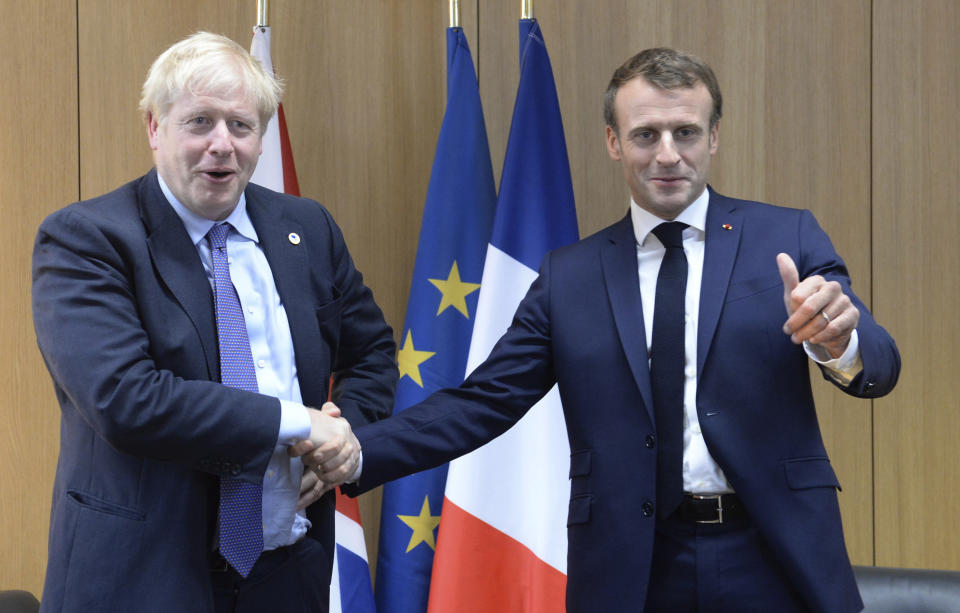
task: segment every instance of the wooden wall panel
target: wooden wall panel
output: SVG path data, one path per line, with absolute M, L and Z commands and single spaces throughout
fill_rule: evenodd
M 960 243 L 956 240 L 960 221 L 960 122 L 956 108 L 960 94 L 957 61 L 960 56 L 960 6 L 953 0 L 874 1 L 873 81 L 874 306 L 879 316 L 888 323 L 899 344 L 903 361 L 901 380 L 894 395 L 876 402 L 875 460 L 877 468 L 876 517 L 877 564 L 960 569 L 960 528 L 952 511 L 960 505 L 960 470 L 955 449 L 960 436 L 960 402 L 955 389 L 960 331 L 955 308 L 960 301 Z
M 603 144 L 602 94 L 615 67 L 643 48 L 668 45 L 700 55 L 715 68 L 724 94 L 724 114 L 711 182 L 722 193 L 813 210 L 847 261 L 861 297 L 870 301 L 870 3 L 866 0 L 767 3 L 739 0 L 710 1 L 602 0 L 586 3 L 539 0 L 535 5 L 553 65 L 564 122 L 582 236 L 612 223 L 625 213 L 629 197 L 619 167 L 609 160 Z M 817 377 L 814 384 L 826 442 L 844 488 L 841 498 L 849 550 L 857 563 L 873 562 L 871 422 L 871 403 L 848 398 Z M 512 0 L 485 3 L 481 19 L 481 91 L 486 109 L 495 171 L 500 174 L 517 80 L 517 24 L 520 3 Z
M 52 394 L 52 387 L 36 345 L 30 306 L 31 252 L 36 229 L 44 216 L 77 196 L 78 173 L 76 115 L 76 26 L 74 2 L 65 0 L 35 3 L 0 0 L 0 12 L 8 25 L 0 42 L 0 104 L 5 110 L 0 117 L 0 256 L 0 342 L 10 359 L 0 373 L 0 548 L 0 589 L 24 589 L 40 594 L 45 566 L 51 487 L 57 452 L 58 409 Z

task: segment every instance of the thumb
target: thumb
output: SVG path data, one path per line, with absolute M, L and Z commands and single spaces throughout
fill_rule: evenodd
M 779 253 L 776 258 L 779 271 L 784 287 L 784 301 L 788 314 L 791 316 L 794 310 L 791 299 L 791 292 L 799 285 L 799 275 L 795 264 L 791 257 L 785 253 Z
M 341 411 L 338 406 L 331 402 L 325 402 L 321 408 L 322 412 L 332 417 L 338 417 L 341 415 Z

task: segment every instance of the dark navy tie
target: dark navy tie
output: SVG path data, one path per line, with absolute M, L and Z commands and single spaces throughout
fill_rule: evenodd
M 258 386 L 246 327 L 238 296 L 231 279 L 226 243 L 231 226 L 227 224 L 217 224 L 207 234 L 211 248 L 215 289 L 216 322 L 219 342 L 221 381 L 223 385 L 257 393 Z M 224 475 L 220 480 L 219 537 L 220 552 L 224 559 L 246 578 L 263 549 L 262 485 Z
M 682 231 L 688 226 L 678 221 L 659 224 L 653 231 L 666 248 L 657 279 L 651 350 L 651 371 L 655 424 L 658 438 L 657 483 L 658 517 L 667 518 L 682 501 L 683 493 L 682 460 L 683 452 L 683 400 L 685 353 L 685 295 L 687 276 L 687 262 L 682 243 Z

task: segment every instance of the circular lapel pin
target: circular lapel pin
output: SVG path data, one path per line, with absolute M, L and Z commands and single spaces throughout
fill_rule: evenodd
M 732 229 L 732 225 L 728 224 L 723 224 L 722 227 L 725 230 L 730 230 Z
M 291 244 L 296 245 L 300 244 L 301 240 L 301 239 L 300 235 L 294 232 L 291 232 L 288 236 L 288 240 L 289 240 Z

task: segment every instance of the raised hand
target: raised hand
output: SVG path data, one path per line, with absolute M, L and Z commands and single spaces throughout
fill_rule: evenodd
M 784 252 L 777 255 L 778 269 L 784 285 L 784 300 L 788 317 L 783 327 L 784 333 L 790 335 L 792 342 L 799 344 L 805 341 L 824 347 L 834 359 L 840 357 L 846 349 L 860 316 L 859 312 L 836 281 L 827 281 L 820 275 L 811 276 L 801 281 L 794 261 Z

